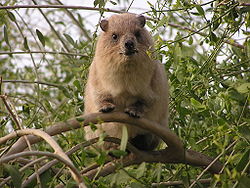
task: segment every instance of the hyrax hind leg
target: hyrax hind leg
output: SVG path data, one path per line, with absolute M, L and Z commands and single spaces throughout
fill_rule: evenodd
M 145 134 L 140 134 L 129 140 L 131 144 L 137 148 L 137 149 L 146 151 L 150 151 L 157 147 L 159 143 L 159 138 L 152 134 L 148 133 L 143 133 Z

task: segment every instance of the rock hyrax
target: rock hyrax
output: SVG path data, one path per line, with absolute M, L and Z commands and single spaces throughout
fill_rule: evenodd
M 167 79 L 163 65 L 157 61 L 148 56 L 153 49 L 153 40 L 149 33 L 144 27 L 146 21 L 144 16 L 140 15 L 125 13 L 126 14 L 114 15 L 107 20 L 101 20 L 100 25 L 102 32 L 98 39 L 94 58 L 91 65 L 85 93 L 85 114 L 100 112 L 107 113 L 113 111 L 120 111 L 126 113 L 130 116 L 136 118 L 142 117 L 156 122 L 162 126 L 167 126 L 168 122 L 168 86 Z M 152 150 L 159 144 L 159 138 L 152 134 L 135 126 L 126 124 L 128 131 L 129 141 L 137 148 L 143 150 Z M 99 129 L 93 132 L 89 127 L 86 127 L 86 138 L 89 139 L 100 136 L 101 131 L 105 131 L 109 136 L 121 138 L 122 128 L 125 124 L 117 123 L 105 123 L 97 126 Z

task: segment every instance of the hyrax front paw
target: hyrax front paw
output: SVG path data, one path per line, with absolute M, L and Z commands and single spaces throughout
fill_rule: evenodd
M 130 106 L 132 107 L 128 107 L 125 109 L 125 113 L 126 113 L 130 116 L 135 118 L 139 118 L 142 117 L 143 113 L 134 106 Z
M 144 103 L 140 100 L 138 100 L 138 101 L 130 106 L 129 106 L 125 109 L 125 113 L 126 113 L 130 116 L 136 118 L 141 118 L 143 115 L 145 108 L 145 103 Z
M 111 103 L 104 103 L 103 105 L 102 103 L 101 109 L 100 107 L 99 112 L 107 113 L 113 111 L 115 109 L 115 105 Z

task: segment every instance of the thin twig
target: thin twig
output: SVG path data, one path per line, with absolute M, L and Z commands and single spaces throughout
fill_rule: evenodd
M 20 124 L 18 119 L 17 118 L 16 114 L 12 111 L 10 106 L 7 101 L 7 95 L 0 95 L 0 97 L 2 100 L 5 106 L 12 118 L 16 125 L 19 127 Z
M 12 6 L 1 6 L 0 9 L 8 9 L 27 8 L 57 8 L 72 9 L 87 10 L 96 11 L 100 11 L 100 8 L 91 7 L 83 6 L 75 6 L 57 5 L 14 5 Z M 177 28 L 183 30 L 191 31 L 192 33 L 187 36 L 186 38 L 194 34 L 198 34 L 202 36 L 207 36 L 207 34 L 201 32 L 204 28 L 201 29 L 197 31 L 193 29 L 180 25 L 173 23 L 168 23 L 169 26 Z M 232 45 L 239 48 L 244 49 L 244 46 L 238 43 L 234 42 L 234 40 L 225 40 L 225 43 Z M 102 8 L 102 10 L 106 12 L 121 13 L 126 13 L 126 11 L 122 11 L 106 8 Z M 157 21 L 159 20 L 155 20 L 149 17 L 145 17 L 149 20 L 153 21 Z M 239 4 L 242 6 L 249 6 L 246 4 Z M 210 23 L 207 27 L 211 25 L 213 23 Z
M 83 6 L 76 6 L 60 5 L 13 5 L 11 6 L 0 6 L 0 9 L 12 9 L 29 8 L 55 8 L 72 9 L 87 10 L 96 11 L 100 11 L 101 9 L 99 8 Z M 108 12 L 120 13 L 124 13 L 127 11 L 122 11 L 106 8 L 102 8 L 103 11 Z
M 35 151 L 27 151 L 19 153 L 4 157 L 0 159 L 0 164 L 9 162 L 10 161 L 17 158 L 27 156 L 45 156 L 55 158 L 60 161 L 68 167 L 72 173 L 73 177 L 78 184 L 80 186 L 78 187 L 84 188 L 86 187 L 83 182 L 80 174 L 76 167 L 74 166 L 72 162 L 66 159 L 62 156 L 59 154 L 47 152 Z M 78 179 L 75 179 L 75 175 L 79 176 L 78 177 Z M 80 182 L 78 181 L 81 180 Z
M 35 81 L 21 80 L 3 80 L 3 83 L 17 83 L 32 84 L 38 84 L 50 86 L 59 88 L 64 86 L 61 85 L 52 83 L 51 83 L 40 81 Z
M 59 33 L 60 32 L 57 32 L 53 25 L 52 25 L 50 21 L 41 9 L 42 8 L 38 8 L 39 11 L 42 15 L 46 21 L 47 22 L 54 33 L 60 41 L 65 49 L 66 49 L 67 52 L 70 52 L 69 48 L 67 46 Z M 34 0 L 32 0 L 34 4 L 38 6 L 36 1 Z
M 92 139 L 92 140 L 82 143 L 78 144 L 66 152 L 66 153 L 68 156 L 73 154 L 75 152 L 83 147 L 86 147 L 98 141 L 98 139 Z M 49 162 L 43 166 L 38 170 L 38 174 L 42 174 L 43 173 L 47 170 L 49 169 L 54 165 L 58 163 L 58 160 L 54 159 L 56 160 L 53 160 Z M 33 174 L 27 178 L 26 179 L 23 183 L 22 186 L 26 187 L 27 186 L 34 180 L 35 176 L 35 174 Z
M 168 182 L 152 183 L 152 187 L 167 186 L 173 186 L 184 185 L 184 182 L 182 181 L 168 181 Z M 213 179 L 209 178 L 207 179 L 200 179 L 198 182 L 202 184 L 210 184 L 212 180 Z M 194 180 L 191 180 L 192 183 Z
M 70 149 L 66 153 L 68 156 L 71 155 L 80 149 L 87 147 L 95 143 L 99 140 L 99 138 L 95 138 L 88 141 L 78 144 Z M 58 161 L 56 160 L 52 160 L 54 161 L 51 161 L 45 165 L 41 167 L 38 171 L 38 174 L 41 174 L 45 172 L 45 171 L 49 169 L 54 165 L 58 163 Z M 35 178 L 35 174 L 32 174 L 32 175 L 28 177 L 22 185 L 25 187 L 29 185 L 34 179 Z M 101 165 L 94 164 L 96 165 L 91 165 L 91 166 L 85 169 L 80 172 L 82 174 L 87 173 L 87 172 L 97 168 Z M 112 142 L 118 144 L 120 144 L 120 139 L 117 138 L 107 137 L 103 140 L 105 141 Z M 130 151 L 136 153 L 136 151 L 138 151 L 135 147 L 128 143 L 127 148 Z M 109 162 L 110 160 L 106 161 Z M 1 183 L 0 185 L 1 187 Z
M 199 180 L 204 174 L 220 157 L 227 151 L 236 144 L 237 141 L 236 140 L 232 143 L 224 150 L 210 163 L 211 164 L 207 166 L 200 174 L 196 179 L 189 187 L 190 188 L 192 188 Z
M 55 153 L 59 155 L 73 165 L 72 161 L 69 158 L 64 152 L 61 148 L 55 141 L 52 137 L 43 131 L 35 129 L 25 129 L 21 130 L 18 130 L 7 135 L 1 138 L 0 139 L 0 144 L 2 144 L 6 142 L 10 139 L 12 139 L 18 136 L 29 135 L 31 134 L 34 135 L 41 137 L 43 139 L 54 149 Z M 70 167 L 70 170 L 72 175 L 74 179 L 79 185 L 83 184 L 83 181 L 81 176 L 79 172 L 74 170 L 73 172 Z M 2 158 L 0 161 L 3 160 Z
M 71 9 L 87 10 L 96 11 L 100 11 L 100 8 L 91 7 L 85 6 L 80 6 L 64 5 L 11 5 L 9 6 L 0 6 L 0 9 L 12 9 L 29 8 L 54 8 Z M 124 13 L 127 11 L 122 11 L 106 8 L 102 8 L 103 11 L 108 12 L 120 13 Z M 237 6 L 250 6 L 250 3 L 242 3 Z
M 202 28 L 199 30 L 195 30 L 188 27 L 179 25 L 174 23 L 168 23 L 169 26 L 183 30 L 189 31 L 193 33 L 191 33 L 187 36 L 184 37 L 186 38 L 187 38 L 192 35 L 197 34 L 201 35 L 202 36 L 206 37 L 207 35 L 207 34 L 200 31 L 204 30 L 207 26 L 208 28 L 208 25 L 203 28 Z M 242 45 L 236 42 L 233 41 L 235 40 L 229 39 L 225 40 L 224 41 L 224 42 L 230 45 L 234 46 L 238 48 L 244 49 L 245 48 L 244 45 Z M 181 40 L 185 38 L 183 37 L 182 39 L 181 37 Z
M 86 38 L 90 41 L 93 39 L 89 36 L 89 35 L 85 28 L 83 28 L 83 27 L 80 23 L 68 9 L 64 9 L 69 16 L 75 23 L 82 32 Z M 59 0 L 57 0 L 58 3 L 62 5 L 64 4 Z
M 29 163 L 19 169 L 20 172 L 22 172 L 31 166 L 40 162 L 48 158 L 46 157 L 43 157 L 33 160 Z M 1 187 L 6 184 L 10 179 L 11 181 L 11 176 L 10 176 L 6 178 L 0 183 L 0 187 Z M 36 172 L 39 174 L 39 171 Z
M 29 52 L 21 51 L 13 51 L 9 52 L 0 52 L 0 55 L 4 55 L 15 54 L 27 54 L 32 53 L 37 54 L 41 53 L 46 54 L 57 54 L 55 55 L 59 54 L 73 56 L 89 57 L 89 56 L 79 53 L 62 52 L 50 51 L 27 51 Z
M 16 110 L 13 104 L 8 100 L 6 94 L 5 97 L 3 97 L 1 96 L 2 99 L 12 118 L 13 118 L 15 123 L 18 128 L 18 129 L 22 130 L 24 129 L 20 121 Z M 38 166 L 35 164 L 34 163 L 35 175 L 36 173 L 38 187 L 41 187 L 41 182 L 39 177 L 37 173 Z M 30 143 L 26 135 L 25 134 L 24 138 L 27 145 L 30 151 L 32 151 L 32 148 Z M 33 158 L 32 156 L 33 160 L 35 160 L 34 156 Z

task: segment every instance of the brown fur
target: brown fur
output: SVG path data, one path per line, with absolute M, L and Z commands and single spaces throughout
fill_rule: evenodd
M 148 119 L 156 122 L 163 126 L 167 126 L 168 122 L 168 85 L 163 65 L 147 56 L 147 52 L 152 47 L 153 43 L 152 39 L 148 31 L 143 27 L 145 23 L 145 19 L 142 15 L 128 14 L 114 15 L 107 20 L 101 22 L 101 28 L 105 31 L 100 34 L 97 44 L 94 59 L 91 65 L 85 93 L 85 114 L 103 111 L 101 112 L 119 111 L 126 112 L 131 116 L 137 118 L 142 116 Z M 139 135 L 144 135 L 134 140 L 134 142 L 148 142 L 148 146 L 141 149 L 152 150 L 158 145 L 159 139 L 146 131 L 131 125 L 126 125 L 128 129 L 129 138 L 132 139 Z M 98 126 L 98 130 L 92 132 L 90 128 L 86 126 L 86 135 L 87 139 L 98 137 L 103 129 L 109 136 L 121 138 L 121 129 L 124 124 L 118 123 L 104 123 Z M 128 50 L 124 44 L 129 41 L 133 41 L 134 47 L 132 50 L 134 54 L 130 55 L 125 55 Z M 112 38 L 114 34 L 117 35 L 117 40 Z

